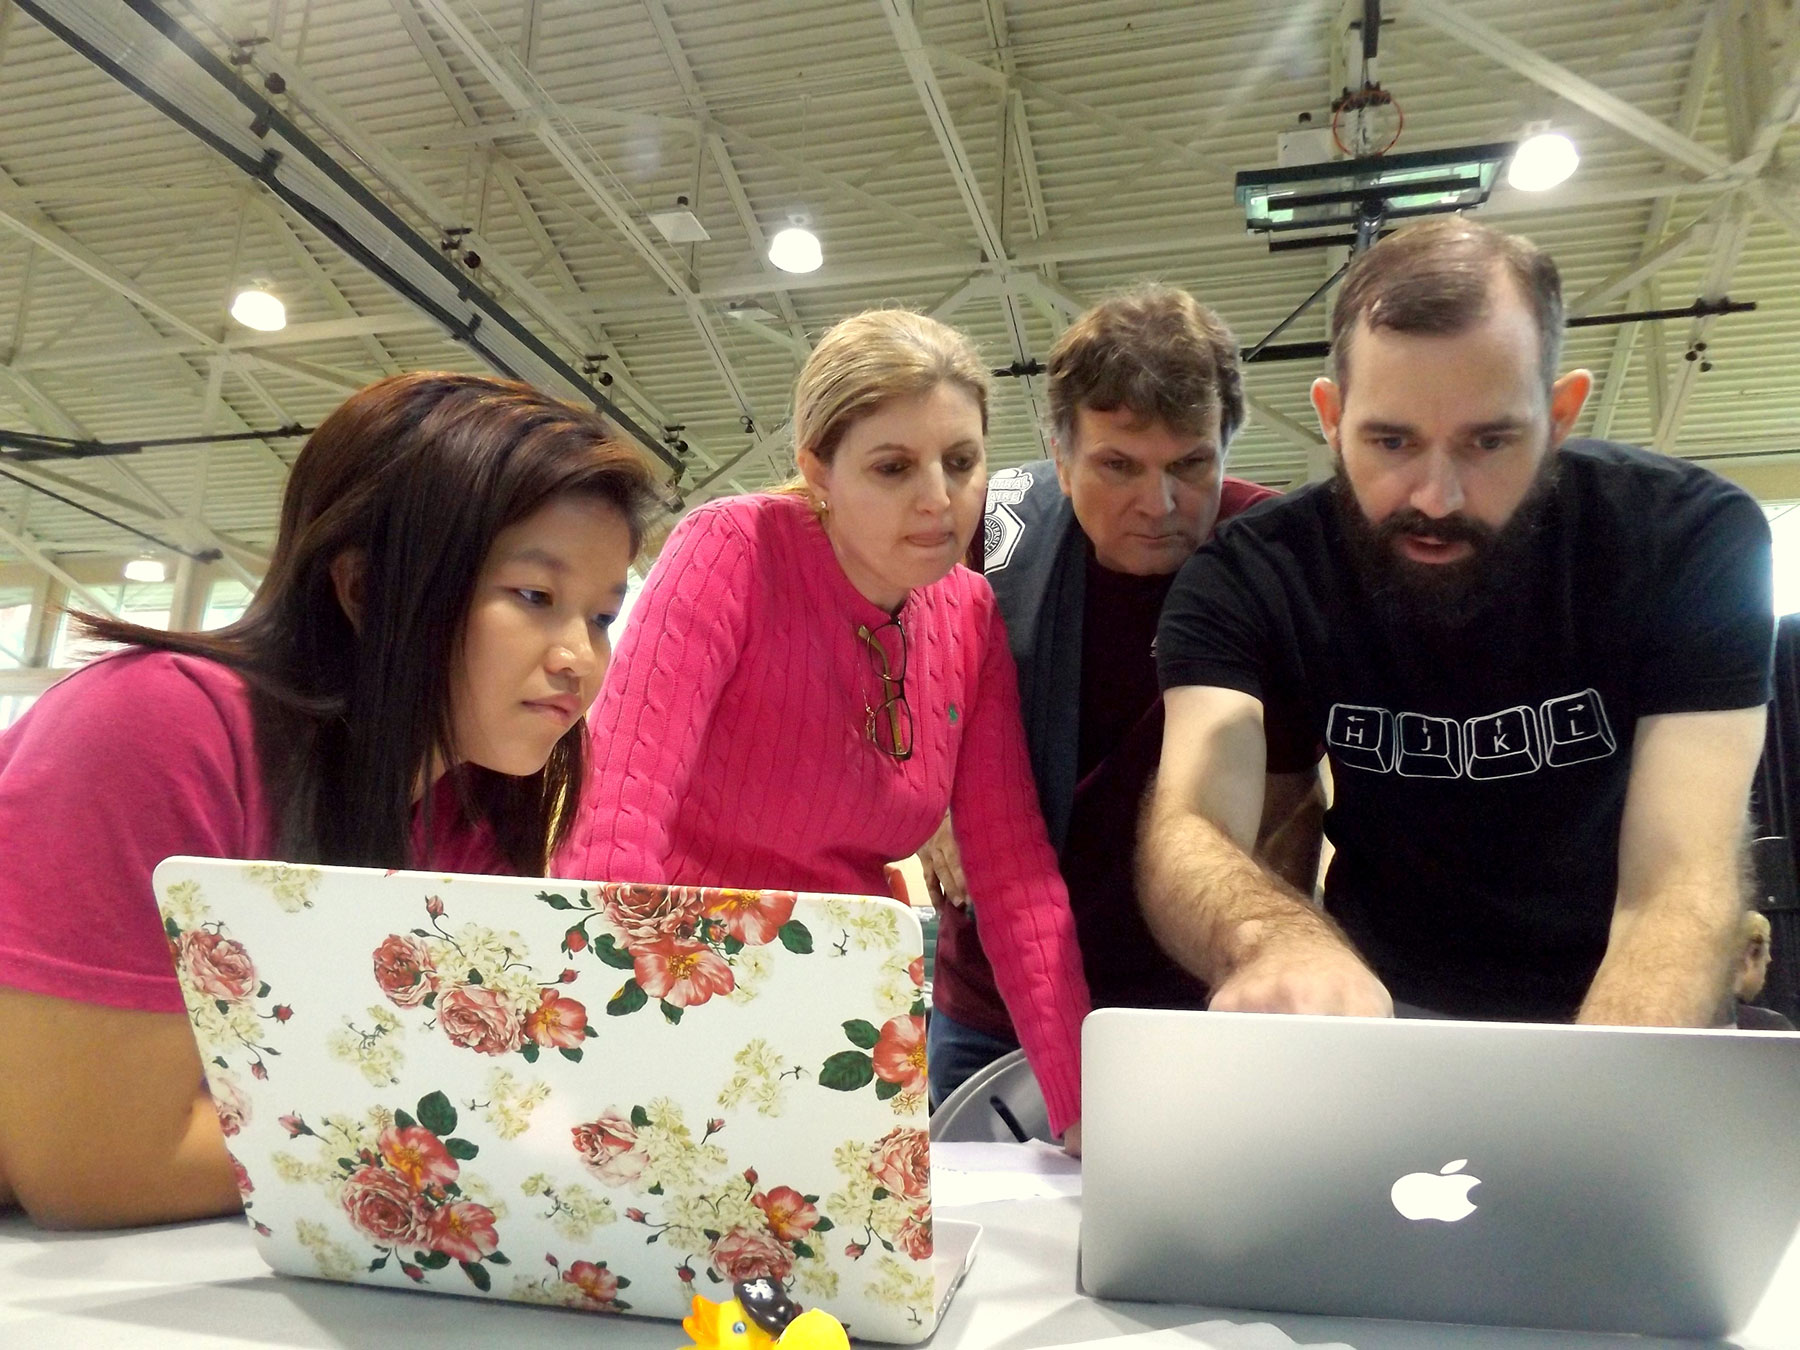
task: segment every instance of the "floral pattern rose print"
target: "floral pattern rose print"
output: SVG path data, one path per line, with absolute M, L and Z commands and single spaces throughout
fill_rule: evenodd
M 216 1069 L 206 1076 L 206 1085 L 212 1097 L 222 1133 L 227 1137 L 236 1136 L 251 1117 L 251 1106 L 238 1080 L 226 1070 Z
M 172 961 L 194 1001 L 197 1033 L 212 1026 L 207 1069 L 224 1140 L 238 1160 L 250 1219 L 297 1272 L 401 1286 L 421 1283 L 590 1311 L 669 1314 L 689 1297 L 745 1275 L 774 1275 L 801 1301 L 855 1322 L 861 1336 L 916 1339 L 931 1314 L 929 1174 L 925 1160 L 920 947 L 903 912 L 846 898 L 404 874 L 370 886 L 372 904 L 339 903 L 333 869 L 186 871 L 177 863 L 158 882 Z M 326 964 L 317 957 L 328 934 L 362 958 Z M 307 989 L 298 1015 L 277 999 Z M 605 1039 L 629 1031 L 633 1051 Z M 820 1026 L 817 1007 L 844 1008 Z M 613 1019 L 651 1007 L 628 1027 Z M 537 898 L 561 889 L 562 908 Z
M 455 1134 L 459 1113 L 441 1090 L 419 1099 L 415 1115 L 399 1109 L 378 1116 L 379 1131 L 370 1142 L 367 1130 L 342 1120 L 326 1120 L 317 1131 L 298 1114 L 281 1117 L 281 1123 L 292 1138 L 309 1137 L 348 1150 L 331 1164 L 316 1169 L 276 1154 L 277 1169 L 288 1180 L 313 1179 L 320 1174 L 353 1229 L 376 1250 L 366 1269 L 379 1272 L 393 1259 L 406 1277 L 418 1284 L 455 1262 L 473 1286 L 486 1293 L 493 1286 L 488 1267 L 511 1264 L 500 1248 L 497 1209 L 465 1194 L 462 1164 L 478 1156 L 478 1145 Z
M 520 1188 L 525 1195 L 542 1198 L 548 1206 L 544 1214 L 563 1235 L 574 1240 L 585 1240 L 594 1229 L 614 1223 L 618 1216 L 609 1198 L 597 1195 L 579 1182 L 558 1181 L 545 1173 L 537 1173 L 527 1177 Z
M 494 1069 L 486 1082 L 486 1099 L 482 1101 L 469 1100 L 465 1104 L 468 1109 L 481 1111 L 484 1119 L 501 1139 L 513 1139 L 525 1134 L 530 1127 L 532 1114 L 550 1097 L 550 1086 L 540 1079 L 523 1083 L 506 1069 Z
M 749 1042 L 733 1056 L 734 1071 L 718 1095 L 717 1102 L 720 1107 L 733 1108 L 745 1102 L 752 1103 L 759 1114 L 772 1117 L 780 1115 L 785 1107 L 784 1087 L 790 1081 L 797 1081 L 806 1071 L 801 1067 L 789 1068 L 787 1061 L 766 1039 L 759 1037 Z
M 694 1279 L 696 1262 L 711 1283 L 728 1283 L 757 1277 L 787 1281 L 800 1261 L 818 1262 L 815 1241 L 835 1225 L 818 1207 L 819 1198 L 786 1185 L 763 1187 L 754 1168 L 731 1173 L 724 1150 L 709 1141 L 726 1126 L 723 1118 L 710 1119 L 697 1142 L 673 1102 L 660 1100 L 626 1109 L 612 1108 L 572 1130 L 572 1145 L 584 1168 L 607 1185 L 642 1193 L 643 1203 L 626 1209 L 624 1218 L 647 1229 L 646 1243 L 659 1243 L 681 1255 L 676 1274 L 684 1283 Z
M 605 966 L 631 974 L 605 1008 L 611 1016 L 629 1015 L 655 1000 L 665 1019 L 678 1024 L 686 1011 L 723 996 L 752 996 L 754 984 L 767 974 L 767 964 L 756 950 L 777 943 L 791 952 L 804 955 L 812 952 L 812 935 L 805 925 L 792 917 L 798 897 L 792 892 L 651 886 L 608 883 L 574 896 L 540 891 L 538 899 L 554 909 L 578 912 L 583 916 L 566 931 L 561 948 L 571 956 L 588 951 Z
M 879 1028 L 867 1020 L 855 1019 L 842 1024 L 845 1037 L 857 1048 L 830 1055 L 819 1070 L 819 1084 L 842 1091 L 856 1091 L 873 1082 L 876 1097 L 891 1102 L 897 1114 L 910 1114 L 921 1108 L 927 1096 L 926 1040 L 923 995 L 923 960 L 919 957 L 904 968 L 912 987 L 913 998 L 909 1011 L 890 1018 Z
M 925 1130 L 898 1126 L 873 1143 L 849 1140 L 835 1152 L 834 1161 L 845 1185 L 826 1200 L 827 1207 L 844 1221 L 846 1233 L 862 1229 L 842 1250 L 851 1260 L 860 1260 L 875 1245 L 890 1253 L 900 1252 L 915 1263 L 928 1260 L 932 1253 L 929 1141 Z M 914 1319 L 922 1317 L 921 1309 L 929 1306 L 931 1285 L 927 1275 L 920 1286 L 918 1275 L 884 1256 L 878 1264 L 880 1300 L 905 1308 Z
M 404 1059 L 402 1041 L 404 1034 L 400 1020 L 387 1008 L 375 1004 L 366 1009 L 367 1027 L 361 1026 L 349 1016 L 342 1018 L 342 1025 L 327 1037 L 327 1050 L 331 1057 L 356 1066 L 368 1082 L 378 1088 L 397 1084 Z
M 586 1311 L 617 1313 L 629 1311 L 632 1305 L 619 1297 L 620 1291 L 631 1286 L 631 1279 L 609 1271 L 607 1261 L 574 1260 L 565 1268 L 554 1254 L 546 1253 L 545 1260 L 555 1274 L 535 1280 L 527 1280 L 522 1277 L 515 1283 L 511 1296 L 522 1301 L 582 1309 Z
M 375 983 L 392 1005 L 404 1009 L 425 1009 L 434 1014 L 426 1026 L 435 1025 L 453 1045 L 481 1054 L 497 1057 L 517 1053 L 531 1063 L 545 1050 L 553 1050 L 570 1061 L 581 1061 L 583 1041 L 594 1035 L 584 1004 L 562 991 L 579 977 L 574 969 L 566 969 L 547 982 L 531 970 L 522 938 L 469 924 L 452 931 L 445 926 L 445 905 L 439 896 L 430 896 L 424 901 L 430 927 L 387 936 L 374 949 L 371 960 Z
M 267 1058 L 280 1055 L 270 1042 L 271 1024 L 285 1024 L 294 1014 L 287 1004 L 266 1005 L 271 987 L 259 977 L 250 953 L 213 918 L 195 882 L 183 882 L 170 887 L 162 908 L 163 926 L 172 959 L 187 996 L 189 1018 L 203 1055 L 218 1070 L 231 1070 L 234 1061 L 247 1056 L 249 1073 L 257 1079 L 269 1078 Z M 222 1125 L 234 1113 L 240 1126 L 247 1117 L 243 1106 L 221 1109 Z
M 317 868 L 283 863 L 249 865 L 245 869 L 245 875 L 269 888 L 272 897 L 284 912 L 295 913 L 313 906 L 312 892 L 321 876 Z

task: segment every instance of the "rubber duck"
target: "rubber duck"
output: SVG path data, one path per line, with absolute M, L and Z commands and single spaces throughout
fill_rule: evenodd
M 732 1298 L 716 1304 L 702 1296 L 694 1296 L 691 1314 L 681 1324 L 693 1342 L 681 1350 L 801 1350 L 850 1350 L 847 1334 L 837 1319 L 820 1309 L 803 1310 L 789 1298 L 778 1281 L 759 1279 L 734 1283 Z

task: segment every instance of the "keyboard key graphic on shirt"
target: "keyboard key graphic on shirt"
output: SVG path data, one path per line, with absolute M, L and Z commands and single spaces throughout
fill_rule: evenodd
M 1391 772 L 1394 762 L 1394 720 L 1392 714 L 1382 708 L 1337 704 L 1332 707 L 1328 718 L 1326 741 L 1338 761 L 1347 766 L 1380 773 Z
M 1415 713 L 1400 713 L 1397 719 L 1398 749 L 1397 771 L 1401 776 L 1427 778 L 1457 778 L 1462 773 L 1462 726 L 1453 719 L 1431 717 Z
M 1536 709 L 1525 705 L 1484 717 L 1469 719 L 1464 726 L 1467 755 L 1466 773 L 1470 779 L 1483 780 L 1513 777 L 1535 772 L 1541 765 Z
M 1550 766 L 1560 767 L 1606 757 L 1615 751 L 1616 744 L 1606 717 L 1603 704 L 1597 691 L 1589 689 L 1580 693 L 1544 701 L 1540 710 L 1546 748 L 1545 759 Z

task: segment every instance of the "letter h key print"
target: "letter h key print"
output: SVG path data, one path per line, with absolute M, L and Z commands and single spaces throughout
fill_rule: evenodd
M 1325 740 L 1335 760 L 1345 766 L 1377 773 L 1388 773 L 1393 769 L 1395 756 L 1394 717 L 1385 708 L 1335 703 L 1329 711 Z

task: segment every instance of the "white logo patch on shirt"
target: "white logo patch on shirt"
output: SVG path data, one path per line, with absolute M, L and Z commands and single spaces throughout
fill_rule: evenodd
M 1007 504 L 990 505 L 983 519 L 983 572 L 990 574 L 1003 569 L 1009 562 L 1023 533 L 1024 525 Z

